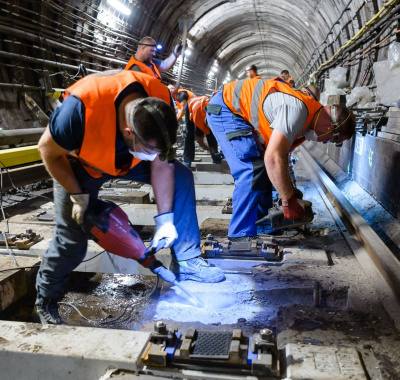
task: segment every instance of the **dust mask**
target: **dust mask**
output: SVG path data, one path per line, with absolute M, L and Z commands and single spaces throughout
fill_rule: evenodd
M 157 153 L 151 154 L 143 152 L 136 152 L 132 150 L 129 150 L 129 152 L 136 158 L 145 161 L 154 161 L 157 156 Z

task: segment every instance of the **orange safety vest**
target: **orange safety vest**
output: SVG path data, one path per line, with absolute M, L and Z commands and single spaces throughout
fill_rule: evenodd
M 253 78 L 250 79 L 261 79 L 263 78 L 259 75 L 258 75 Z
M 286 79 L 286 82 L 289 86 L 294 87 L 294 84 L 290 83 L 290 81 L 294 81 L 292 82 L 295 83 L 293 78 L 291 77 L 289 77 L 287 81 Z
M 206 125 L 206 117 L 207 113 L 204 108 L 209 104 L 210 98 L 206 96 L 194 96 L 188 101 L 188 105 L 190 116 L 190 120 L 206 135 L 210 134 L 211 132 L 210 128 Z
M 125 67 L 124 70 L 130 70 L 133 66 L 137 65 L 140 69 L 140 71 L 156 78 L 161 80 L 162 78 L 157 66 L 151 61 L 149 63 L 151 64 L 152 68 L 148 66 L 144 63 L 137 60 L 136 60 L 134 56 L 132 56 Z
M 226 84 L 223 87 L 223 98 L 225 103 L 233 113 L 238 114 L 251 124 L 263 137 L 265 142 L 265 146 L 267 146 L 271 135 L 273 131 L 270 127 L 270 123 L 266 118 L 263 111 L 263 104 L 267 96 L 272 93 L 278 91 L 295 97 L 304 103 L 308 111 L 308 116 L 305 124 L 301 132 L 296 136 L 295 141 L 291 148 L 292 149 L 304 142 L 304 139 L 298 140 L 303 134 L 318 110 L 323 107 L 320 103 L 300 92 L 293 89 L 280 81 L 271 79 L 263 80 L 246 79 Z
M 185 92 L 187 93 L 189 97 L 188 100 L 195 96 L 196 95 L 192 92 L 186 89 L 178 89 L 178 90 L 175 95 L 174 98 L 179 109 L 181 109 L 182 108 L 180 104 L 177 100 L 177 94 L 181 92 Z
M 95 178 L 100 178 L 104 174 L 109 174 L 115 176 L 123 176 L 133 167 L 138 164 L 141 160 L 132 157 L 132 161 L 127 163 L 123 168 L 116 168 L 115 163 L 116 148 L 117 122 L 117 113 L 115 102 L 119 94 L 129 85 L 138 81 L 143 87 L 149 97 L 156 97 L 170 104 L 170 94 L 168 88 L 155 78 L 143 73 L 126 70 L 109 70 L 107 71 L 88 75 L 78 81 L 67 89 L 68 96 L 73 95 L 79 98 L 85 106 L 85 117 L 84 136 L 81 148 L 73 153 L 79 159 L 88 173 Z

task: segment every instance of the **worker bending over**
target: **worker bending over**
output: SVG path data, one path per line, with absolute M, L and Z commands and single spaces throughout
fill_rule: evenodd
M 162 239 L 166 242 L 165 247 L 172 247 L 172 270 L 179 280 L 192 280 L 202 282 L 216 282 L 224 279 L 224 273 L 218 268 L 209 266 L 200 256 L 200 237 L 196 213 L 193 174 L 180 163 L 174 160 L 175 152 L 172 146 L 176 141 L 177 122 L 168 89 L 157 79 L 146 74 L 124 70 L 111 70 L 84 77 L 67 89 L 67 96 L 60 107 L 53 112 L 46 130 L 40 140 L 38 148 L 46 168 L 54 179 L 54 200 L 56 211 L 56 227 L 54 237 L 42 260 L 37 279 L 37 291 L 36 310 L 42 323 L 61 324 L 57 303 L 70 274 L 82 261 L 85 256 L 87 247 L 87 236 L 81 227 L 86 210 L 96 203 L 99 190 L 104 182 L 119 178 L 152 184 L 157 205 L 156 231 L 151 244 L 155 248 Z
M 170 85 L 168 87 L 174 100 L 175 100 L 179 110 L 177 114 L 177 120 L 179 121 L 185 115 L 185 127 L 184 146 L 184 150 L 183 157 L 185 166 L 191 168 L 191 163 L 194 159 L 195 151 L 195 145 L 194 141 L 195 137 L 195 125 L 190 120 L 190 115 L 188 105 L 188 100 L 193 98 L 195 94 L 189 90 L 185 89 L 176 89 L 174 86 Z
M 205 109 L 209 102 L 210 98 L 206 96 L 195 96 L 188 100 L 187 103 L 189 114 L 190 122 L 194 124 L 195 128 L 195 134 L 196 140 L 200 147 L 207 151 L 209 151 L 213 161 L 213 163 L 220 164 L 224 155 L 218 152 L 218 144 L 212 132 L 207 124 L 206 113 Z M 177 96 L 179 102 L 180 101 L 187 98 L 187 94 L 183 93 L 179 93 Z M 206 135 L 207 143 L 203 140 Z M 194 148 L 193 150 L 193 160 L 194 158 Z
M 207 107 L 207 116 L 208 124 L 215 136 L 230 167 L 235 183 L 233 195 L 233 213 L 229 228 L 228 235 L 231 240 L 248 240 L 257 235 L 256 221 L 266 215 L 272 204 L 272 183 L 282 200 L 284 215 L 286 219 L 298 219 L 304 217 L 305 213 L 303 201 L 296 198 L 288 173 L 288 152 L 308 139 L 325 143 L 330 142 L 339 144 L 353 135 L 355 128 L 355 117 L 345 106 L 323 106 L 312 97 L 290 87 L 278 78 L 266 80 L 245 79 L 226 84 L 210 101 Z

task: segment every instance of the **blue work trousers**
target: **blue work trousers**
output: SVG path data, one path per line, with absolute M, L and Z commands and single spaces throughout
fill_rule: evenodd
M 55 234 L 42 260 L 37 277 L 37 290 L 44 298 L 56 298 L 62 293 L 64 285 L 68 281 L 70 273 L 81 263 L 86 254 L 88 237 L 81 228 L 72 218 L 72 203 L 66 190 L 54 180 L 54 199 L 56 214 L 56 225 Z M 199 229 L 197 219 L 193 176 L 190 170 L 175 160 L 174 223 L 179 236 L 171 249 L 173 256 L 179 261 L 196 257 L 201 254 Z M 70 163 L 83 191 L 90 193 L 90 203 L 97 199 L 99 190 L 104 182 L 118 178 L 150 184 L 150 162 L 143 161 L 129 171 L 127 175 L 120 177 L 115 177 L 108 175 L 98 178 L 91 177 L 76 159 L 70 159 Z
M 254 133 L 252 125 L 239 116 L 234 114 L 224 103 L 221 90 L 210 101 L 207 114 L 208 124 L 218 142 L 230 168 L 233 177 L 235 181 L 235 188 L 233 194 L 233 213 L 228 232 L 229 237 L 257 236 L 256 220 L 266 215 L 272 206 L 272 185 L 267 175 L 264 162 L 263 155 L 258 149 L 254 137 Z M 209 112 L 212 108 L 213 112 Z

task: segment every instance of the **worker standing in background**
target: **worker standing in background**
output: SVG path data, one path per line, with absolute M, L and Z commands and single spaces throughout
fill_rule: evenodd
M 224 155 L 218 152 L 218 144 L 212 132 L 208 126 L 206 116 L 207 114 L 205 109 L 209 102 L 210 98 L 206 96 L 193 96 L 188 102 L 188 108 L 190 117 L 190 121 L 195 124 L 195 134 L 196 140 L 201 148 L 207 151 L 209 151 L 213 161 L 213 163 L 220 164 Z M 182 93 L 178 95 L 178 99 L 187 95 Z M 207 143 L 204 142 L 204 136 L 206 135 Z
M 184 165 L 190 168 L 191 164 L 194 160 L 195 152 L 195 126 L 191 120 L 188 107 L 188 100 L 193 98 L 195 95 L 194 93 L 186 89 L 177 89 L 173 86 L 169 84 L 169 88 L 174 99 L 175 99 L 179 109 L 177 116 L 178 122 L 185 114 L 185 127 L 184 146 L 184 150 L 183 155 Z
M 353 135 L 355 128 L 355 117 L 345 106 L 323 106 L 313 98 L 288 86 L 279 79 L 261 80 L 246 79 L 226 84 L 210 101 L 207 107 L 207 117 L 208 123 L 216 138 L 229 165 L 235 181 L 235 188 L 233 194 L 233 212 L 227 236 L 232 240 L 249 240 L 257 235 L 256 221 L 266 216 L 272 204 L 272 184 L 282 200 L 284 216 L 287 219 L 299 219 L 305 216 L 304 201 L 296 198 L 294 188 L 290 180 L 288 170 L 288 152 L 308 139 L 325 143 L 330 142 L 339 144 Z
M 169 57 L 162 61 L 154 59 L 157 49 L 157 44 L 155 40 L 150 37 L 143 37 L 139 42 L 137 50 L 134 56 L 132 56 L 127 64 L 124 69 L 126 70 L 137 71 L 145 73 L 161 80 L 161 72 L 167 71 L 174 65 L 179 54 L 182 48 L 182 44 L 177 44 Z
M 145 74 L 126 70 L 111 70 L 86 76 L 67 89 L 67 96 L 60 107 L 53 112 L 46 130 L 39 141 L 38 148 L 46 168 L 54 179 L 54 200 L 56 211 L 56 227 L 54 237 L 42 260 L 37 277 L 36 312 L 42 323 L 61 324 L 57 303 L 70 274 L 82 261 L 86 253 L 88 237 L 81 227 L 86 210 L 96 202 L 99 190 L 104 182 L 118 178 L 152 184 L 157 204 L 156 229 L 151 245 L 156 247 L 161 240 L 165 241 L 165 247 L 171 247 L 172 259 L 171 269 L 179 280 L 192 280 L 202 282 L 217 282 L 225 279 L 221 269 L 209 266 L 200 256 L 200 236 L 197 222 L 193 174 L 180 163 L 174 160 L 175 151 L 172 147 L 176 140 L 177 122 L 168 89 L 157 79 Z
M 281 78 L 288 84 L 292 87 L 295 87 L 295 82 L 293 78 L 290 75 L 288 70 L 283 70 L 281 73 Z
M 186 94 L 188 99 L 192 99 L 195 95 L 191 90 L 181 88 L 177 89 L 172 85 L 168 85 L 168 87 L 170 91 L 174 101 L 175 101 L 179 109 L 178 114 L 177 112 L 177 117 L 178 123 L 184 114 L 186 118 L 188 110 L 186 106 L 187 104 L 187 100 L 185 101 L 179 102 L 177 97 L 179 93 L 184 93 Z
M 246 74 L 249 79 L 261 79 L 261 75 L 260 77 L 257 72 L 257 67 L 254 65 L 250 65 L 250 66 L 246 68 Z

